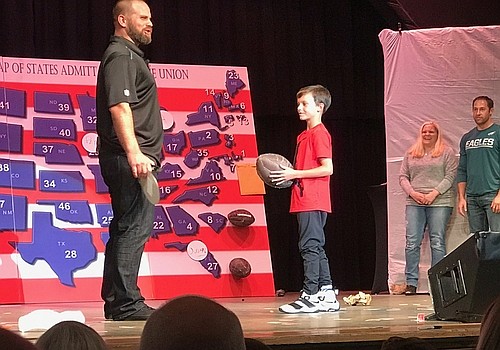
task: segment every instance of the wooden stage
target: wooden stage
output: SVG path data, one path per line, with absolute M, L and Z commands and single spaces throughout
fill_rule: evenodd
M 277 309 L 280 305 L 297 299 L 298 293 L 288 293 L 283 297 L 235 298 L 216 299 L 223 305 L 237 314 L 241 321 L 246 336 L 259 339 L 274 349 L 380 349 L 381 342 L 391 336 L 409 337 L 414 336 L 428 339 L 437 349 L 474 349 L 480 327 L 480 323 L 464 323 L 449 321 L 431 321 L 417 322 L 417 314 L 422 313 L 428 315 L 433 313 L 432 301 L 429 295 L 406 296 L 402 295 L 373 295 L 371 306 L 347 306 L 342 300 L 340 312 L 328 313 L 289 315 L 280 313 Z M 18 331 L 17 321 L 19 317 L 37 309 L 49 309 L 60 312 L 81 310 L 85 316 L 86 323 L 101 334 L 111 349 L 137 349 L 145 321 L 129 322 L 106 321 L 102 314 L 102 302 L 85 303 L 0 305 L 0 325 L 11 330 Z M 30 331 L 21 334 L 34 342 L 40 335 L 41 331 Z M 154 300 L 147 302 L 154 307 L 160 306 L 164 301 Z M 341 297 L 356 293 L 341 293 Z

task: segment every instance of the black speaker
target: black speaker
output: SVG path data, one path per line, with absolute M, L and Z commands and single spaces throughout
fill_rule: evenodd
M 489 305 L 500 293 L 500 232 L 479 232 L 471 235 L 462 244 L 448 254 L 428 271 L 428 278 L 436 318 L 440 320 L 452 320 L 464 322 L 480 322 L 485 311 Z

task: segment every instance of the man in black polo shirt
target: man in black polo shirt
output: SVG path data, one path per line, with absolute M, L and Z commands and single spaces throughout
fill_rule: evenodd
M 103 278 L 101 294 L 104 301 L 104 312 L 106 319 L 121 320 L 146 320 L 154 309 L 146 305 L 137 284 L 138 273 L 143 250 L 152 229 L 154 213 L 154 205 L 147 200 L 141 189 L 138 179 L 146 177 L 153 168 L 159 166 L 162 152 L 163 132 L 156 86 L 154 78 L 150 72 L 139 46 L 151 43 L 152 26 L 150 9 L 143 0 L 119 0 L 113 10 L 114 25 L 115 31 L 101 60 L 97 81 L 97 130 L 99 137 L 99 161 L 103 177 L 109 189 L 114 217 L 109 227 L 109 240 L 106 245 Z

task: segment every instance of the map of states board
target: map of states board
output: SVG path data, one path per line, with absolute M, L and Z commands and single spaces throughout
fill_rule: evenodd
M 100 289 L 105 245 L 108 238 L 108 227 L 113 217 L 107 186 L 102 179 L 96 151 L 97 140 L 95 86 L 99 62 L 48 60 L 0 57 L 0 281 L 2 288 L 0 303 L 17 303 L 100 300 Z M 165 157 L 157 175 L 161 198 L 155 209 L 155 219 L 140 267 L 139 285 L 144 296 L 150 299 L 164 299 L 187 293 L 201 294 L 212 297 L 273 296 L 274 288 L 263 199 L 263 195 L 241 195 L 236 166 L 255 162 L 257 150 L 250 92 L 246 68 L 234 67 L 149 64 L 157 83 L 164 134 L 163 150 Z M 246 209 L 256 218 L 249 227 L 234 226 L 228 219 L 228 214 L 236 209 Z M 251 274 L 244 278 L 233 277 L 228 266 L 234 258 L 243 258 L 251 264 Z

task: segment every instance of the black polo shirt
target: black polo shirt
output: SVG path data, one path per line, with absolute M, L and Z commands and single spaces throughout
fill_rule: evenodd
M 103 156 L 109 154 L 126 154 L 118 139 L 117 135 L 114 129 L 111 115 L 109 108 L 119 103 L 126 102 L 130 105 L 133 115 L 135 135 L 142 152 L 155 160 L 159 166 L 161 157 L 163 140 L 163 130 L 156 84 L 144 58 L 144 53 L 133 43 L 119 36 L 112 36 L 109 45 L 102 58 L 99 68 L 97 80 L 97 131 L 99 138 L 99 154 Z

